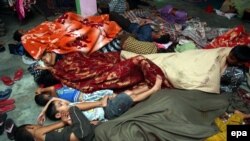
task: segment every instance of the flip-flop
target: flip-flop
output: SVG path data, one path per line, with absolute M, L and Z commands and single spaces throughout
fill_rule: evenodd
M 10 77 L 6 76 L 2 76 L 1 79 L 4 84 L 8 86 L 10 86 L 14 84 L 14 82 Z
M 2 45 L 0 45 L 0 52 L 4 52 L 5 51 L 5 47 Z
M 4 131 L 4 124 L 7 118 L 7 114 L 5 112 L 4 114 L 0 114 L 0 135 L 2 135 Z
M 14 81 L 16 81 L 20 80 L 23 76 L 23 70 L 24 69 L 20 68 L 15 72 L 14 77 Z
M 2 107 L 0 107 L 0 114 L 3 114 L 7 112 L 11 111 L 15 109 L 15 105 L 13 104 L 9 105 L 6 105 Z
M 14 140 L 14 134 L 17 128 L 17 127 L 14 121 L 10 118 L 8 118 L 5 122 L 5 124 L 4 129 L 7 134 L 8 139 L 13 140 Z
M 2 107 L 6 105 L 10 105 L 16 102 L 15 101 L 15 100 L 11 98 L 11 99 L 4 100 L 0 101 L 0 107 Z
M 0 91 L 0 101 L 1 101 L 8 99 L 10 96 L 12 92 L 12 89 L 10 88 L 5 89 L 4 91 Z M 1 106 L 2 102 L 0 104 Z

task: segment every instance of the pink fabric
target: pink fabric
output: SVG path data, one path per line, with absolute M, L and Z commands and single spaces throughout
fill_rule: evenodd
M 19 20 L 23 20 L 25 17 L 24 4 L 24 0 L 17 0 L 16 3 L 16 9 L 18 16 Z

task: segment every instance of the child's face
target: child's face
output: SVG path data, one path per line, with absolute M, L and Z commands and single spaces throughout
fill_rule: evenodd
M 52 52 L 48 52 L 44 54 L 41 59 L 45 64 L 47 66 L 53 66 L 55 64 L 55 60 L 54 62 L 52 55 Z
M 237 58 L 231 53 L 228 55 L 226 60 L 228 65 L 237 65 L 238 63 Z
M 153 39 L 157 39 L 161 37 L 163 34 L 163 32 L 161 31 L 157 31 L 159 32 L 152 32 L 152 37 Z
M 54 101 L 54 103 L 55 107 L 58 112 L 63 112 L 68 111 L 69 107 L 68 103 L 64 101 L 58 100 Z

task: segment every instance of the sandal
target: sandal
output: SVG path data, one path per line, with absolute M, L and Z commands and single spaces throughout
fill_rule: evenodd
M 0 101 L 0 107 L 4 107 L 6 105 L 10 105 L 15 103 L 15 100 L 11 98 L 11 99 L 4 100 Z
M 3 91 L 0 91 L 0 101 L 8 99 L 10 97 L 12 90 L 13 89 L 8 88 Z M 2 105 L 2 101 L 0 104 L 1 105 Z
M 5 47 L 2 45 L 0 45 L 0 52 L 4 52 L 5 51 Z
M 4 131 L 4 124 L 7 118 L 7 114 L 5 112 L 4 114 L 0 114 L 0 135 L 2 135 Z
M 15 109 L 15 105 L 13 104 L 9 105 L 6 105 L 2 107 L 0 107 L 0 114 L 3 114 L 7 112 L 11 111 Z
M 17 128 L 16 124 L 14 122 L 11 118 L 8 118 L 5 122 L 5 124 L 4 129 L 7 134 L 8 139 L 13 140 L 14 140 L 14 134 Z
M 14 75 L 14 81 L 16 81 L 20 80 L 23 76 L 23 69 L 21 68 L 17 70 Z
M 1 79 L 5 85 L 10 86 L 14 84 L 14 82 L 10 77 L 6 76 L 2 76 Z

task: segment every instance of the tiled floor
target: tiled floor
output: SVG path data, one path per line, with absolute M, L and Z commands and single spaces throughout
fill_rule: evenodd
M 38 114 L 41 108 L 36 105 L 33 99 L 36 86 L 30 74 L 28 73 L 27 68 L 28 66 L 23 63 L 20 56 L 13 55 L 9 54 L 8 48 L 6 51 L 0 54 L 0 76 L 7 75 L 13 77 L 15 71 L 20 67 L 24 69 L 25 71 L 23 78 L 19 81 L 15 82 L 15 84 L 11 87 L 13 90 L 11 97 L 16 100 L 16 108 L 14 111 L 8 112 L 8 117 L 13 118 L 18 125 L 26 123 L 35 123 Z M 204 12 L 201 8 L 187 2 L 189 0 L 153 0 L 158 6 L 162 6 L 167 3 L 168 4 L 172 4 L 178 8 L 186 10 L 190 16 L 194 17 L 198 16 L 202 21 L 206 21 L 209 26 L 216 27 L 226 27 L 228 28 L 233 27 L 239 24 L 245 24 L 246 29 L 250 30 L 250 23 L 245 23 L 240 20 L 236 18 L 229 20 L 223 17 L 218 16 L 214 14 L 208 14 Z M 33 17 L 28 20 L 26 24 L 21 24 L 17 19 L 15 15 L 10 13 L 8 14 L 1 14 L 3 12 L 0 12 L 0 17 L 6 24 L 7 32 L 6 36 L 0 37 L 0 40 L 5 42 L 5 48 L 9 43 L 13 42 L 12 36 L 15 30 L 20 29 L 30 29 L 45 20 L 42 16 L 37 13 L 35 13 Z M 6 133 L 0 137 L 1 141 L 7 141 Z M 0 81 L 0 90 L 3 90 L 7 87 Z M 48 18 L 53 20 L 53 17 Z

